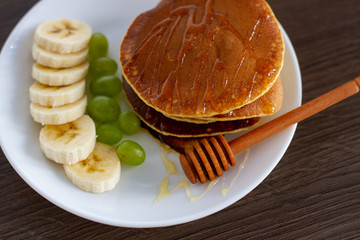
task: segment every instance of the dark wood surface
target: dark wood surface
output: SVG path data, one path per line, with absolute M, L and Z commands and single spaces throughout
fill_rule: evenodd
M 149 229 L 132 229 L 109 226 L 92 222 L 78 217 L 59 208 L 42 197 L 26 184 L 13 169 L 2 152 L 0 153 L 0 239 L 192 239 L 360 239 L 360 96 L 356 95 L 300 123 L 293 140 L 285 155 L 271 174 L 256 188 L 244 198 L 223 210 L 200 220 L 172 227 Z M 306 102 L 360 75 L 360 0 L 269 0 L 270 5 L 291 39 L 297 53 L 302 72 L 303 88 L 303 102 Z M 33 0 L 0 0 L 0 44 L 3 45 L 11 30 L 20 19 L 37 1 Z

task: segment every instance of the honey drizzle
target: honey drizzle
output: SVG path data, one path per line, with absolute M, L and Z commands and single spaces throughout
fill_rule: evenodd
M 230 190 L 234 185 L 239 176 L 247 161 L 251 150 L 247 149 L 244 151 L 246 152 L 244 158 L 242 162 L 238 167 L 237 172 L 234 177 L 230 183 L 231 184 L 227 187 L 222 187 L 221 192 L 224 197 L 227 195 Z
M 172 189 L 169 190 L 168 183 L 169 185 L 169 176 L 171 175 L 175 175 L 179 176 L 184 179 L 186 179 L 186 176 L 178 171 L 176 168 L 175 163 L 171 161 L 168 157 L 170 150 L 166 149 L 162 147 L 161 150 L 161 157 L 167 172 L 167 176 L 161 181 L 157 198 L 155 200 L 154 204 L 157 204 L 161 202 L 171 196 L 173 193 L 182 188 L 184 188 L 187 196 L 190 202 L 194 202 L 197 201 L 207 194 L 206 193 L 212 189 L 218 181 L 218 179 L 216 179 L 209 183 L 206 189 L 200 194 L 196 196 L 192 195 L 191 189 L 190 186 L 190 182 L 187 180 L 182 180 L 178 182 L 177 186 Z
M 218 97 L 214 89 L 215 85 L 214 80 L 219 71 L 223 71 L 223 83 L 224 89 L 231 81 L 232 85 L 228 88 L 235 90 L 230 95 L 231 99 L 238 98 L 242 92 L 236 90 L 240 88 L 235 81 L 239 74 L 246 58 L 255 59 L 256 44 L 251 43 L 256 42 L 261 34 L 261 24 L 271 16 L 269 14 L 261 16 L 250 29 L 248 35 L 248 42 L 241 35 L 229 22 L 226 16 L 218 13 L 214 13 L 213 8 L 214 0 L 207 0 L 205 6 L 205 12 L 200 22 L 195 24 L 195 17 L 197 6 L 193 5 L 181 6 L 172 10 L 169 16 L 154 26 L 151 31 L 142 41 L 129 60 L 124 67 L 124 72 L 130 72 L 131 65 L 143 49 L 151 45 L 155 39 L 155 42 L 150 52 L 147 56 L 146 62 L 136 80 L 134 85 L 139 86 L 143 79 L 145 70 L 148 66 L 150 59 L 152 63 L 156 63 L 151 76 L 151 86 L 146 88 L 145 93 L 149 95 L 152 102 L 159 100 L 159 97 L 167 96 L 169 99 L 162 99 L 163 107 L 167 110 L 175 111 L 175 108 L 181 108 L 182 98 L 185 99 L 187 94 L 193 96 L 195 89 L 199 93 L 197 98 L 192 98 L 190 105 L 194 106 L 197 112 L 205 113 L 207 109 L 207 104 Z M 206 50 L 215 44 L 215 38 L 220 27 L 216 27 L 215 30 L 211 29 L 211 23 L 216 20 L 220 21 L 219 25 L 233 34 L 243 43 L 244 49 L 240 54 L 235 73 L 231 79 L 228 67 L 228 63 L 220 59 L 219 53 L 212 66 L 211 73 L 206 79 L 207 85 L 201 88 L 199 81 L 201 74 L 205 67 L 204 63 L 208 60 L 209 54 Z M 178 63 L 175 69 L 169 73 L 165 79 L 160 77 L 163 60 L 167 52 L 167 47 L 183 16 L 187 16 L 186 24 L 181 46 L 177 58 Z M 181 71 L 188 55 L 194 48 L 201 46 L 200 66 L 197 67 L 195 77 L 192 77 L 191 91 L 181 92 Z M 245 93 L 246 101 L 252 96 L 252 86 L 258 73 L 255 71 L 249 91 Z M 163 38 L 166 38 L 165 45 L 161 54 L 155 48 L 161 47 Z M 155 91 L 154 90 L 152 84 L 156 82 Z M 249 67 L 249 60 L 245 72 L 246 73 Z M 196 37 L 193 33 L 197 33 L 201 37 Z M 154 52 L 156 52 L 155 61 L 154 60 Z M 168 94 L 163 93 L 172 93 L 172 96 Z M 158 78 L 158 82 L 153 80 Z M 170 32 L 166 30 L 170 28 Z
M 170 190 L 168 189 L 169 177 L 170 176 L 166 176 L 162 181 L 160 185 L 160 188 L 158 196 L 155 201 L 156 205 L 172 195 L 173 193 L 182 188 L 184 188 L 187 196 L 190 202 L 195 202 L 199 200 L 204 196 L 206 195 L 208 191 L 210 191 L 213 186 L 218 182 L 218 180 L 214 180 L 210 182 L 205 190 L 200 194 L 196 196 L 193 196 L 190 187 L 190 182 L 185 180 L 179 182 L 177 186 L 174 188 Z
M 175 163 L 168 158 L 168 156 L 170 152 L 171 151 L 162 147 L 160 155 L 166 170 L 168 176 L 169 175 L 176 175 L 181 177 L 185 176 L 177 170 Z
M 161 63 L 163 60 L 167 52 L 166 51 L 172 37 L 182 17 L 178 16 L 174 24 L 170 29 L 170 33 L 166 41 L 165 45 L 163 49 L 162 56 L 161 55 L 159 62 L 158 60 L 159 67 L 154 69 L 152 76 L 152 81 L 150 81 L 151 83 L 152 84 L 156 78 L 157 77 L 158 77 L 161 72 Z M 159 93 L 159 84 L 158 85 L 157 83 L 155 92 Z M 150 86 L 149 90 L 152 89 L 152 86 Z M 162 44 L 158 44 L 159 47 Z M 158 73 L 158 75 L 155 75 L 155 73 Z
M 190 184 L 189 180 L 182 180 L 178 182 L 177 186 L 172 189 L 169 189 L 169 175 L 176 175 L 182 178 L 186 178 L 186 176 L 178 171 L 174 162 L 169 159 L 168 156 L 171 151 L 162 147 L 160 154 L 166 170 L 167 176 L 161 181 L 157 198 L 155 199 L 154 204 L 157 204 L 163 201 L 169 197 L 178 190 L 182 188 L 185 189 L 186 195 L 190 202 L 195 202 L 199 200 L 207 194 L 218 182 L 219 178 L 216 179 L 210 182 L 206 188 L 203 192 L 196 196 L 192 195 Z M 250 149 L 245 149 L 245 155 L 243 160 L 239 166 L 237 172 L 234 177 L 231 181 L 228 187 L 221 187 L 221 193 L 224 198 L 234 185 L 246 163 L 250 153 Z

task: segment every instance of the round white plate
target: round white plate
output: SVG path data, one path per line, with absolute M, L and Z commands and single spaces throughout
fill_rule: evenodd
M 29 101 L 28 90 L 33 81 L 31 74 L 32 61 L 31 50 L 34 31 L 37 25 L 47 20 L 68 17 L 84 21 L 91 25 L 94 32 L 102 32 L 108 37 L 110 44 L 110 57 L 118 60 L 118 49 L 123 36 L 128 26 L 138 14 L 155 6 L 158 0 L 44 0 L 35 5 L 16 26 L 3 47 L 0 59 L 0 115 L 0 134 L 1 146 L 10 163 L 22 178 L 41 195 L 56 205 L 76 215 L 101 223 L 125 227 L 154 227 L 174 225 L 191 221 L 207 216 L 224 208 L 239 200 L 256 187 L 272 170 L 280 160 L 292 139 L 296 126 L 291 127 L 250 148 L 249 157 L 232 188 L 224 197 L 220 190 L 229 186 L 238 169 L 234 167 L 226 173 L 212 189 L 196 202 L 190 202 L 182 188 L 160 203 L 154 204 L 160 184 L 166 173 L 160 154 L 161 148 L 158 142 L 154 140 L 145 132 L 132 137 L 144 147 L 147 155 L 146 163 L 137 167 L 122 166 L 121 180 L 113 191 L 102 194 L 93 194 L 84 192 L 75 187 L 66 177 L 62 167 L 46 159 L 40 149 L 38 138 L 41 126 L 33 121 L 29 113 Z M 281 74 L 284 90 L 284 104 L 277 116 L 299 106 L 301 102 L 301 77 L 296 55 L 289 39 L 283 30 L 286 48 L 284 68 Z M 206 185 L 191 185 L 194 196 L 206 190 Z M 169 187 L 174 188 L 182 178 L 171 175 Z M 180 172 L 180 167 L 176 154 L 170 154 L 170 158 L 175 162 Z M 243 154 L 238 157 L 239 166 L 245 154 Z

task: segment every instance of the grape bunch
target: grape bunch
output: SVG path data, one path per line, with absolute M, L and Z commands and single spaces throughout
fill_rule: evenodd
M 87 112 L 96 124 L 97 141 L 110 145 L 114 147 L 121 162 L 131 165 L 139 165 L 145 161 L 145 152 L 141 145 L 131 140 L 122 140 L 123 135 L 132 135 L 136 133 L 140 130 L 140 120 L 136 114 L 132 111 L 122 111 L 118 102 L 115 98 L 121 93 L 122 87 L 122 82 L 120 78 L 116 76 L 118 70 L 118 66 L 116 61 L 108 56 L 109 45 L 106 36 L 101 33 L 94 33 L 91 37 L 89 44 L 89 48 L 88 59 L 90 63 L 87 79 L 90 82 L 89 87 L 92 98 L 88 101 L 87 108 Z

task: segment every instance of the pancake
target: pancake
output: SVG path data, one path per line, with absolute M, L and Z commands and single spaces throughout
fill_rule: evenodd
M 260 118 L 250 118 L 238 120 L 228 121 L 223 121 L 201 124 L 178 121 L 169 118 L 152 108 L 145 104 L 137 95 L 125 80 L 123 83 L 123 88 L 129 103 L 135 112 L 147 126 L 161 134 L 161 135 L 179 137 L 183 138 L 196 137 L 201 137 L 214 136 L 222 134 L 227 134 L 236 133 L 240 131 L 246 130 L 254 125 L 259 122 Z
M 155 8 L 138 16 L 130 26 L 122 42 L 120 49 L 120 60 L 124 77 L 131 87 L 145 104 L 168 117 L 193 118 L 204 118 L 222 114 L 230 114 L 234 110 L 249 104 L 264 95 L 272 86 L 278 77 L 283 64 L 284 44 L 278 23 L 271 9 L 264 0 L 162 0 Z
M 282 85 L 281 81 L 279 77 L 269 91 L 259 98 L 253 102 L 238 109 L 233 110 L 228 113 L 224 114 L 216 115 L 212 117 L 202 118 L 174 118 L 175 120 L 182 121 L 201 123 L 220 121 L 227 121 L 243 119 L 257 117 L 261 117 L 273 115 L 275 113 L 281 108 L 283 99 L 283 92 Z

